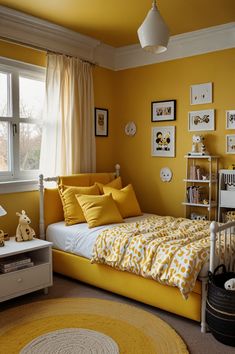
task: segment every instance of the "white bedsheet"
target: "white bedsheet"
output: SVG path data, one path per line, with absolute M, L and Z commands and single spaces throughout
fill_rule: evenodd
M 78 255 L 86 258 L 91 259 L 92 257 L 92 252 L 96 239 L 102 230 L 108 229 L 121 224 L 111 224 L 97 227 L 89 229 L 87 223 L 82 223 L 69 226 L 65 226 L 65 222 L 63 221 L 49 225 L 46 232 L 46 240 L 53 242 L 53 248 Z M 124 220 L 127 223 L 137 221 L 152 215 L 146 213 L 141 216 L 128 218 Z M 209 268 L 209 262 L 206 262 L 203 266 L 199 274 L 199 277 L 203 277 L 207 276 Z M 217 258 L 214 262 L 218 263 Z
M 113 224 L 101 226 L 90 229 L 88 228 L 88 224 L 86 223 L 77 224 L 69 226 L 65 226 L 65 222 L 63 221 L 48 225 L 46 233 L 46 240 L 53 242 L 53 248 L 79 255 L 89 259 L 93 258 L 92 257 L 92 252 L 96 239 L 102 230 L 108 229 L 121 224 Z M 141 219 L 146 218 L 152 214 L 143 214 L 142 216 L 134 217 L 129 218 L 125 219 L 125 223 L 130 222 L 137 221 Z

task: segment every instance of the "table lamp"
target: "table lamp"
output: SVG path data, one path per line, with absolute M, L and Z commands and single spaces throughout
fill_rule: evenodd
M 3 216 L 7 214 L 7 213 L 1 205 L 0 206 L 0 216 Z

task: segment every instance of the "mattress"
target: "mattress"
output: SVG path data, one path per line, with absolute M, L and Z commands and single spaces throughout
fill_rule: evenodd
M 113 224 L 105 225 L 89 229 L 87 223 L 82 223 L 69 226 L 66 226 L 64 221 L 63 221 L 52 224 L 49 225 L 46 232 L 46 240 L 53 242 L 53 248 L 63 251 L 75 254 L 90 259 L 92 258 L 92 252 L 96 239 L 101 232 L 107 229 L 121 224 Z M 126 218 L 125 223 L 135 222 L 151 215 L 146 213 L 141 216 Z

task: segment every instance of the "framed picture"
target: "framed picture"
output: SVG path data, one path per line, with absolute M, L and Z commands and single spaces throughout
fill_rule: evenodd
M 188 117 L 188 130 L 191 131 L 204 131 L 215 130 L 215 117 L 214 119 L 215 114 L 213 113 L 215 113 L 214 109 L 210 109 L 212 110 L 193 111 L 189 112 Z
M 164 126 L 162 127 L 156 127 L 152 128 L 152 156 L 167 157 L 175 157 L 175 126 Z
M 176 118 L 176 100 L 168 100 L 166 101 L 159 101 L 151 102 L 151 121 L 153 122 L 168 121 L 175 120 Z
M 205 84 L 192 85 L 190 88 L 190 104 L 193 105 L 199 104 L 212 103 L 212 83 L 203 83 Z
M 226 129 L 235 129 L 235 110 L 229 110 L 231 111 L 226 111 Z
M 226 135 L 226 153 L 229 154 L 235 154 L 235 134 L 231 135 Z
M 108 109 L 99 108 L 95 108 L 95 136 L 107 137 L 108 135 Z

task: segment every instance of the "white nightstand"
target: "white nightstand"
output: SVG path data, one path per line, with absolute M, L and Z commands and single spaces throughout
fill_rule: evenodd
M 52 272 L 52 243 L 42 240 L 36 238 L 31 241 L 17 242 L 12 237 L 9 241 L 5 241 L 5 246 L 0 248 L 0 261 L 5 260 L 10 256 L 25 255 L 29 256 L 34 263 L 32 267 L 14 271 L 7 273 L 0 273 L 0 302 L 31 292 L 44 288 L 44 292 L 48 293 L 48 287 L 52 285 L 53 281 Z

